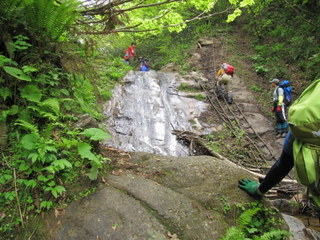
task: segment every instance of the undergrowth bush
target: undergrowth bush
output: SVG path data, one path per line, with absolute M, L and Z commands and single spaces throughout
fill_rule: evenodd
M 56 59 L 56 55 L 51 57 L 49 53 L 45 56 L 49 62 L 42 59 L 35 61 L 26 61 L 20 62 L 21 58 L 16 59 L 0 54 L 0 97 L 1 101 L 0 120 L 7 129 L 6 134 L 7 143 L 0 145 L 2 152 L 1 156 L 0 179 L 1 190 L 0 197 L 0 207 L 1 219 L 0 234 L 3 239 L 12 239 L 12 233 L 17 227 L 25 225 L 25 220 L 32 214 L 36 214 L 63 205 L 69 197 L 66 185 L 82 176 L 86 176 L 92 180 L 97 179 L 100 171 L 109 167 L 110 160 L 99 153 L 98 142 L 111 137 L 105 130 L 99 127 L 84 129 L 77 127 L 76 122 L 83 114 L 87 114 L 98 121 L 101 117 L 101 111 L 97 106 L 97 95 L 95 91 L 98 87 L 111 91 L 112 84 L 119 80 L 124 72 L 122 67 L 114 77 L 104 74 L 109 78 L 100 81 L 89 78 L 90 75 L 68 72 L 50 62 L 51 59 Z M 20 35 L 12 45 L 16 54 L 25 55 L 33 51 L 34 47 L 27 37 Z M 103 85 L 107 80 L 111 85 Z M 112 66 L 117 66 L 118 63 L 113 63 Z M 92 82 L 99 83 L 95 86 Z
M 245 28 L 248 32 L 253 33 L 256 37 L 253 42 L 253 46 L 260 56 L 259 58 L 255 60 L 254 68 L 257 73 L 269 79 L 275 77 L 284 79 L 285 78 L 289 79 L 293 77 L 297 77 L 297 74 L 293 75 L 291 69 L 287 69 L 290 64 L 303 80 L 307 80 L 312 81 L 320 76 L 320 71 L 317 67 L 320 61 L 319 52 L 320 44 L 318 26 L 320 22 L 320 16 L 318 13 L 320 9 L 320 4 L 316 1 L 292 1 L 270 0 L 257 2 L 254 6 L 250 7 L 242 17 L 238 19 L 238 23 Z
M 242 239 L 251 240 L 280 240 L 284 239 L 292 234 L 287 231 L 278 229 L 280 225 L 281 227 L 282 220 L 277 216 L 278 210 L 269 208 L 265 206 L 261 203 L 256 201 L 251 203 L 245 204 L 239 204 L 235 207 L 237 207 L 236 225 L 231 227 L 227 230 L 225 234 L 220 240 L 238 240 Z

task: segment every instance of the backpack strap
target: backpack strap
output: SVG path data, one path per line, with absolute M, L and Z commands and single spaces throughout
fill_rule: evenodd
M 319 182 L 320 175 L 319 160 L 319 146 L 317 146 L 305 143 L 295 138 L 293 145 L 294 165 L 294 173 L 297 181 L 306 186 L 314 185 Z

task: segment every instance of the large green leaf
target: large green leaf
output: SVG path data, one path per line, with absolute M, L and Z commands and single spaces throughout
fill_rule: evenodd
M 91 148 L 93 148 L 87 143 L 80 143 L 78 146 L 78 151 L 80 155 L 82 158 L 86 158 L 93 161 L 97 164 L 100 165 L 100 163 L 97 157 L 91 152 Z
M 11 109 L 7 110 L 9 116 L 10 115 L 16 115 L 19 111 L 19 106 L 15 105 L 12 105 Z
M 21 90 L 21 96 L 29 100 L 29 101 L 38 102 L 41 100 L 42 96 L 42 94 L 40 90 L 36 85 L 31 85 L 31 84 L 26 86 L 22 89 Z
M 110 134 L 103 130 L 98 128 L 87 128 L 89 129 L 85 129 L 81 134 L 85 136 L 90 138 L 90 140 L 100 140 L 107 139 L 111 138 Z
M 93 167 L 89 170 L 91 171 L 87 174 L 90 180 L 96 180 L 98 177 L 98 168 L 94 167 Z
M 51 180 L 43 175 L 39 175 L 37 178 L 38 181 L 47 182 L 49 180 Z
M 72 165 L 68 160 L 64 159 L 59 159 L 61 160 L 56 160 L 51 163 L 51 165 L 55 166 L 61 169 L 70 168 L 72 168 Z
M 26 135 L 22 138 L 20 143 L 22 144 L 23 148 L 28 149 L 26 150 L 31 150 L 35 149 L 37 141 L 38 141 L 39 136 L 36 134 L 28 134 Z
M 6 72 L 10 75 L 20 80 L 27 81 L 29 82 L 33 80 L 21 70 L 17 68 L 6 66 L 2 68 L 4 69 L 4 71 Z
M 66 191 L 66 190 L 63 186 L 57 185 L 59 186 L 56 186 L 53 188 L 51 190 L 52 195 L 56 198 L 60 195 L 61 195 L 61 193 Z

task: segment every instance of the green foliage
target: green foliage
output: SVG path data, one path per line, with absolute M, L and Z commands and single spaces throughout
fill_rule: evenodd
M 193 23 L 178 34 L 174 34 L 166 30 L 164 30 L 161 34 L 155 35 L 150 35 L 150 36 L 141 38 L 136 48 L 139 55 L 148 58 L 150 62 L 153 69 L 159 69 L 163 66 L 169 63 L 173 63 L 179 66 L 184 66 L 182 72 L 190 68 L 186 63 L 186 59 L 188 58 L 188 54 L 189 50 L 193 47 L 199 37 L 206 32 L 210 32 L 211 25 L 204 22 L 206 21 L 202 21 L 197 23 Z
M 30 101 L 36 102 L 40 102 L 41 98 L 42 98 L 42 94 L 40 90 L 36 85 L 33 85 L 29 84 L 31 85 L 26 85 L 25 87 L 21 89 L 21 97 L 25 98 Z
M 80 105 L 79 112 L 80 113 L 89 113 L 96 118 L 100 118 L 101 116 L 98 111 L 96 103 L 97 103 L 97 99 L 95 94 L 94 87 L 92 83 L 89 78 L 88 79 L 85 75 L 73 74 L 73 75 L 70 79 L 70 81 L 76 102 L 69 102 L 71 106 L 67 105 L 66 104 L 67 109 L 73 109 L 76 105 Z
M 263 92 L 263 90 L 261 86 L 255 85 L 253 85 L 249 88 L 253 91 L 258 92 Z
M 206 100 L 206 96 L 202 94 L 197 94 L 197 96 L 196 94 L 194 98 L 200 101 L 202 101 Z
M 251 240 L 280 240 L 292 235 L 289 232 L 282 230 L 277 229 L 281 221 L 277 217 L 277 210 L 268 208 L 259 202 L 253 202 L 251 203 L 237 206 L 239 213 L 237 217 L 237 225 L 231 227 L 227 230 L 225 234 L 220 240 L 237 240 L 242 239 Z
M 200 90 L 198 89 L 193 86 L 189 85 L 186 83 L 182 83 L 176 88 L 180 91 L 189 92 L 197 92 Z
M 67 72 L 61 66 L 59 55 L 51 52 L 52 42 L 45 42 L 37 47 L 38 36 L 33 38 L 33 34 L 28 34 L 30 39 L 22 35 L 27 30 L 18 28 L 14 31 L 19 35 L 8 37 L 9 41 L 0 38 L 1 46 L 7 46 L 0 55 L 0 95 L 2 111 L 0 113 L 0 121 L 6 124 L 8 131 L 8 144 L 1 156 L 0 181 L 1 185 L 0 202 L 0 211 L 2 215 L 0 231 L 1 238 L 12 239 L 11 231 L 18 227 L 29 215 L 49 210 L 63 203 L 68 197 L 68 190 L 66 183 L 80 176 L 86 175 L 93 180 L 97 179 L 108 160 L 100 155 L 97 146 L 99 142 L 111 136 L 103 129 L 91 128 L 86 130 L 76 128 L 74 122 L 79 114 L 89 114 L 98 119 L 101 115 L 97 106 L 97 94 L 93 79 L 89 74 Z M 62 28 L 46 32 L 50 34 L 42 38 L 57 36 Z M 60 9 L 58 5 L 52 6 L 48 3 L 47 10 Z M 24 9 L 26 1 L 21 1 L 19 8 Z M 106 91 L 110 90 L 114 85 L 105 86 Z M 39 30 L 30 27 L 34 34 Z M 14 182 L 17 186 L 17 193 L 14 189 Z M 88 70 L 90 66 L 88 63 L 87 73 L 93 72 Z M 18 4 L 18 0 L 11 3 Z M 36 3 L 30 0 L 31 5 Z M 120 73 L 116 78 L 121 78 Z M 47 22 L 49 18 L 42 20 Z M 49 48 L 44 47 L 45 43 Z M 17 10 L 17 6 L 13 9 Z
M 318 13 L 320 9 L 320 5 L 312 1 L 293 1 L 269 0 L 267 1 L 260 1 L 248 9 L 247 14 L 243 14 L 246 18 L 246 29 L 256 35 L 258 39 L 255 44 L 255 48 L 261 57 L 260 61 L 255 61 L 254 68 L 259 74 L 268 78 L 276 77 L 281 78 L 289 78 L 291 77 L 287 68 L 287 64 L 298 66 L 296 71 L 300 71 L 304 79 L 311 80 L 317 79 L 320 75 L 320 71 L 317 67 L 319 63 L 319 51 L 320 37 L 318 27 L 320 21 L 320 17 Z
M 4 71 L 13 77 L 17 79 L 30 82 L 31 80 L 32 79 L 28 76 L 21 70 L 17 68 L 8 66 L 4 66 L 3 69 Z
M 238 163 L 240 159 L 244 159 L 248 155 L 248 151 L 244 150 L 247 143 L 246 132 L 237 126 L 235 121 L 232 128 L 227 127 L 224 123 L 222 129 L 212 135 L 207 135 L 205 138 L 209 147 L 213 150 L 221 154 Z
M 226 214 L 231 210 L 231 206 L 230 204 L 225 197 L 221 196 L 223 197 L 220 198 L 223 203 L 223 213 Z
M 89 137 L 90 140 L 102 140 L 107 139 L 112 137 L 107 133 L 104 131 L 100 129 L 94 128 L 90 128 L 85 130 L 79 134 L 81 134 L 87 137 Z
M 79 18 L 78 14 L 76 10 L 80 2 L 74 0 L 66 1 L 62 1 L 58 4 L 52 0 L 26 0 L 24 1 L 15 1 L 16 5 L 16 9 L 19 5 L 24 13 L 22 16 L 24 21 L 26 25 L 31 31 L 30 31 L 33 36 L 45 36 L 55 40 L 59 39 L 66 30 L 73 24 L 75 20 Z M 8 0 L 4 0 L 4 5 L 6 8 L 1 10 L 6 11 L 7 6 L 10 9 L 14 8 L 14 3 L 13 6 L 8 6 L 6 2 L 10 2 Z M 12 15 L 19 14 L 19 11 L 12 11 Z
M 268 71 L 269 73 L 269 70 L 263 65 L 258 64 L 254 64 L 253 66 L 256 73 L 261 76 L 265 76 Z
M 83 198 L 91 194 L 97 190 L 96 187 L 91 187 L 93 188 L 88 188 L 75 194 L 71 197 L 70 196 L 70 200 L 76 200 L 76 201 L 81 199 L 82 198 Z

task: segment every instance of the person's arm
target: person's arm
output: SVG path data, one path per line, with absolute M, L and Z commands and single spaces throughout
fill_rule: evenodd
M 278 87 L 277 92 L 278 90 L 278 101 L 277 106 L 282 106 L 284 98 L 284 92 L 282 88 Z
M 254 197 L 259 198 L 268 191 L 281 181 L 290 171 L 294 167 L 293 148 L 294 137 L 290 131 L 286 136 L 281 154 L 278 160 L 274 163 L 261 183 L 255 181 L 250 179 L 240 179 L 238 186 L 245 191 L 250 195 Z
M 216 75 L 216 79 L 223 74 L 223 69 L 219 69 L 219 70 Z

